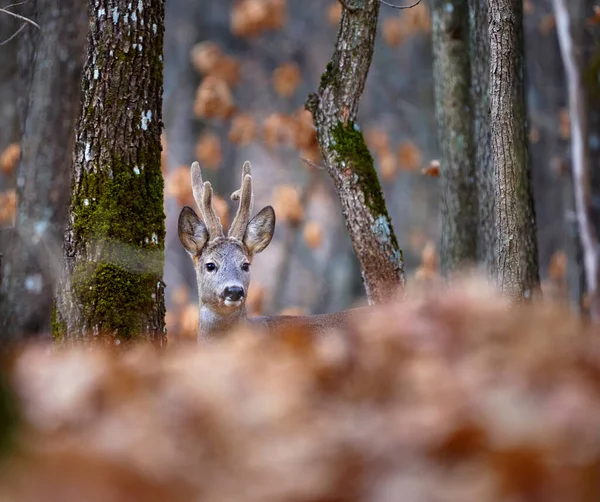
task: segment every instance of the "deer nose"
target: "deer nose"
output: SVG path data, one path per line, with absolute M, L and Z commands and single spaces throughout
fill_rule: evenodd
M 242 287 L 236 286 L 229 286 L 224 289 L 224 295 L 225 299 L 233 301 L 238 301 L 243 298 L 244 294 L 244 290 Z

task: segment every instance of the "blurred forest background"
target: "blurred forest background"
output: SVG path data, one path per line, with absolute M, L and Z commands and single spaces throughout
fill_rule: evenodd
M 235 210 L 228 196 L 238 187 L 240 164 L 249 159 L 253 165 L 256 207 L 273 204 L 277 215 L 276 235 L 268 250 L 255 258 L 248 302 L 250 313 L 320 313 L 341 310 L 363 300 L 364 291 L 358 265 L 328 172 L 319 169 L 320 158 L 310 115 L 304 108 L 306 97 L 315 90 L 332 53 L 342 6 L 334 0 L 274 1 L 263 13 L 251 2 L 196 0 L 169 0 L 165 5 L 163 136 L 162 169 L 165 181 L 166 238 L 164 278 L 169 340 L 196 336 L 197 294 L 193 267 L 177 237 L 177 218 L 183 205 L 194 206 L 189 181 L 189 164 L 197 159 L 215 188 L 217 209 L 226 223 Z M 414 8 L 400 11 L 382 6 L 373 61 L 357 119 L 373 154 L 399 244 L 403 251 L 408 282 L 437 274 L 437 248 L 440 230 L 439 152 L 434 107 L 431 15 L 427 1 Z M 577 231 L 569 169 L 570 126 L 564 75 L 551 1 L 524 0 L 527 91 L 530 148 L 538 232 L 540 272 L 546 288 L 556 285 L 576 303 L 581 289 Z M 4 230 L 13 224 L 16 208 L 16 167 L 20 157 L 19 90 L 24 78 L 17 69 L 19 34 L 0 47 L 0 221 Z M 591 2 L 577 14 L 586 37 L 593 33 L 598 21 Z M 1 40 L 7 40 L 20 26 L 18 20 L 0 15 Z M 589 143 L 595 155 L 600 145 L 597 133 Z

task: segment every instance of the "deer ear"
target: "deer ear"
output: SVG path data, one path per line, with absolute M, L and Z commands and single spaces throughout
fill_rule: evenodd
M 245 245 L 251 253 L 258 253 L 264 250 L 270 243 L 274 233 L 276 219 L 274 209 L 270 206 L 266 206 L 249 222 L 246 228 L 243 240 Z
M 178 236 L 185 250 L 193 256 L 197 255 L 201 252 L 209 237 L 207 228 L 191 207 L 185 206 L 180 213 L 178 221 Z

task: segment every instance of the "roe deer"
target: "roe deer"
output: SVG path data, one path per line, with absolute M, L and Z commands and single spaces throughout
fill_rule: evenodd
M 198 341 L 223 334 L 236 325 L 243 323 L 262 326 L 270 332 L 290 327 L 302 329 L 317 336 L 329 328 L 343 326 L 355 316 L 363 313 L 366 307 L 334 313 L 309 316 L 264 316 L 248 318 L 245 304 L 250 278 L 250 265 L 255 254 L 264 250 L 270 244 L 275 228 L 275 214 L 272 206 L 266 206 L 251 219 L 253 197 L 251 167 L 247 160 L 242 166 L 242 185 L 231 196 L 231 200 L 239 200 L 239 207 L 227 235 L 224 235 L 223 228 L 212 204 L 212 187 L 208 181 L 203 182 L 199 164 L 195 161 L 191 167 L 191 180 L 194 199 L 201 212 L 202 220 L 191 207 L 185 206 L 181 211 L 178 222 L 178 233 L 181 243 L 191 257 L 196 272 L 199 297 L 199 316 Z

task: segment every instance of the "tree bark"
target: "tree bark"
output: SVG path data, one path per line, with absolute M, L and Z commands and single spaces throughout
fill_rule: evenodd
M 396 239 L 372 158 L 356 120 L 359 102 L 372 60 L 379 8 L 379 0 L 366 0 L 350 10 L 344 7 L 334 53 L 326 71 L 322 76 L 318 92 L 310 95 L 305 106 L 312 114 L 322 155 L 339 197 L 348 230 L 359 261 L 369 304 L 385 302 L 404 284 L 404 269 L 403 256 Z
M 474 264 L 477 260 L 477 196 L 473 157 L 473 135 L 472 112 L 470 92 L 469 33 L 468 0 L 437 0 L 433 4 L 432 15 L 434 65 L 433 63 L 435 104 L 441 159 L 441 177 L 442 185 L 440 265 L 443 274 Z
M 22 136 L 21 146 L 22 152 L 17 174 L 17 188 L 18 204 L 16 224 L 10 238 L 7 255 L 3 260 L 2 304 L 0 314 L 0 330 L 4 341 L 36 336 L 49 336 L 54 289 L 60 269 L 60 256 L 68 205 L 74 126 L 80 104 L 80 80 L 85 44 L 86 13 L 79 0 L 64 0 L 58 7 L 46 2 L 32 2 L 26 7 L 41 27 L 41 32 L 31 26 L 26 27 L 20 35 L 19 69 L 21 94 L 19 102 Z
M 488 0 L 468 0 L 469 8 L 470 67 L 471 73 L 471 93 L 473 128 L 473 155 L 477 192 L 478 221 L 477 242 L 477 254 L 478 260 L 490 274 L 495 262 L 494 251 L 495 232 L 493 215 L 494 199 L 494 185 L 491 155 L 491 142 L 489 121 L 490 115 L 489 85 L 490 61 L 490 49 L 488 13 Z
M 492 270 L 493 277 L 502 291 L 518 298 L 529 298 L 539 287 L 539 275 L 535 213 L 530 175 L 527 132 L 526 128 L 527 120 L 524 86 L 523 10 L 521 0 L 499 0 L 489 4 L 490 70 L 490 118 L 491 152 L 494 180 L 495 266 Z
M 91 341 L 117 345 L 137 339 L 147 339 L 160 346 L 166 343 L 163 271 L 165 227 L 163 205 L 163 180 L 160 167 L 162 121 L 164 0 L 133 2 L 126 0 L 90 0 L 90 21 L 89 47 L 83 74 L 83 107 L 77 126 L 74 153 L 73 191 L 68 229 L 65 238 L 65 269 L 63 286 L 59 292 L 53 334 L 56 341 Z

